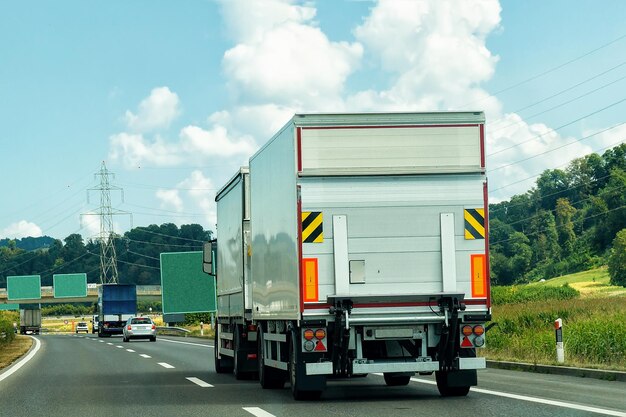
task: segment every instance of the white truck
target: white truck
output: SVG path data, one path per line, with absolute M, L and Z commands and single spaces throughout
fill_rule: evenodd
M 40 306 L 34 307 L 28 306 L 28 308 L 20 308 L 20 334 L 27 334 L 29 331 L 33 334 L 39 334 L 41 330 L 42 319 L 41 310 Z
M 294 399 L 319 398 L 329 378 L 382 373 L 387 386 L 407 385 L 414 374 L 434 374 L 441 396 L 464 396 L 477 381 L 477 370 L 486 367 L 484 358 L 476 356 L 476 349 L 485 345 L 485 324 L 491 316 L 488 249 L 487 182 L 485 173 L 484 118 L 483 112 L 441 112 L 433 113 L 297 114 L 249 160 L 249 170 L 244 168 L 218 192 L 217 277 L 218 305 L 215 362 L 218 373 L 234 369 L 237 377 L 257 372 L 262 388 L 280 388 L 289 380 Z

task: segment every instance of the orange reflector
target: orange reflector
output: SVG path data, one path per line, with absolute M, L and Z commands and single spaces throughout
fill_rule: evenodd
M 475 325 L 473 329 L 473 333 L 478 336 L 482 336 L 484 333 L 484 327 L 481 325 Z
M 469 348 L 473 347 L 473 345 L 469 338 L 466 335 L 463 339 L 462 344 L 461 342 L 461 347 L 466 348 L 470 347 Z
M 474 298 L 487 297 L 487 286 L 486 259 L 484 254 L 472 254 L 471 257 L 471 289 L 472 297 Z
M 317 329 L 315 332 L 315 338 L 319 340 L 323 339 L 326 337 L 326 333 L 325 329 Z
M 318 258 L 304 258 L 302 261 L 302 278 L 303 296 L 304 302 L 315 302 L 319 301 L 318 290 Z
M 311 329 L 306 329 L 303 334 L 304 339 L 307 340 L 311 340 L 313 339 L 315 334 L 313 330 Z
M 323 352 L 327 351 L 327 350 L 324 344 L 321 340 L 319 340 L 316 345 L 314 350 L 318 352 Z
M 470 325 L 466 325 L 462 327 L 462 334 L 465 336 L 470 336 L 473 332 L 473 330 L 471 326 Z

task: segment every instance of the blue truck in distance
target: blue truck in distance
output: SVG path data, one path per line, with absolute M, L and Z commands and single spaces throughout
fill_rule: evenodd
M 103 284 L 98 287 L 98 337 L 109 337 L 114 334 L 122 334 L 124 325 L 129 318 L 137 314 L 137 301 L 136 286 L 131 284 Z

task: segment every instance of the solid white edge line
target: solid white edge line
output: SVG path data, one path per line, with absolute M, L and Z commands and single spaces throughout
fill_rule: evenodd
M 244 410 L 253 415 L 259 417 L 275 417 L 274 415 L 258 407 L 242 407 L 243 409 Z
M 214 346 L 210 345 L 195 343 L 187 342 L 175 341 L 161 338 L 158 340 L 173 343 L 174 343 L 197 346 L 207 348 L 214 348 L 212 347 Z
M 489 390 L 480 388 L 472 387 L 470 390 L 474 392 L 514 399 L 559 407 L 591 412 L 601 414 L 619 417 L 626 417 L 626 412 L 622 412 L 590 406 L 560 401 L 522 395 Z M 432 385 L 436 385 L 436 382 L 417 378 L 411 378 L 411 381 Z M 378 373 L 375 375 L 383 375 Z
M 27 355 L 11 366 L 4 372 L 0 374 L 0 382 L 7 378 L 18 370 L 34 357 L 39 350 L 41 346 L 41 342 L 36 338 L 32 336 L 28 336 L 35 340 L 35 346 Z
M 210 387 L 214 387 L 214 386 L 198 378 L 194 377 L 186 377 L 186 379 L 201 387 L 206 388 Z
M 175 367 L 169 364 L 164 362 L 159 362 L 161 363 L 157 363 L 161 366 L 168 369 L 172 369 L 175 368 Z

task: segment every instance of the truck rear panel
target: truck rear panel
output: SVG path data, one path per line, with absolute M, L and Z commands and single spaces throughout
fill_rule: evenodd
M 250 160 L 253 241 L 252 274 L 255 318 L 299 319 L 304 311 L 326 309 L 329 295 L 384 296 L 416 294 L 412 307 L 419 306 L 423 312 L 432 312 L 433 308 L 428 301 L 416 301 L 428 294 L 463 293 L 469 310 L 484 311 L 489 309 L 488 261 L 486 239 L 486 181 L 484 163 L 484 116 L 480 113 L 424 113 L 414 114 L 298 115 Z M 389 307 L 404 307 L 399 303 L 388 302 Z

